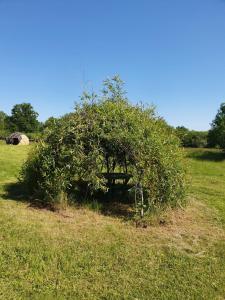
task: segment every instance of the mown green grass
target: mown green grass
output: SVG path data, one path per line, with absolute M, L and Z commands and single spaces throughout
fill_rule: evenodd
M 162 217 L 166 223 L 162 225 L 155 224 L 145 229 L 135 227 L 130 223 L 119 218 L 107 216 L 87 209 L 71 209 L 58 213 L 32 207 L 26 202 L 15 200 L 6 192 L 6 186 L 15 182 L 21 165 L 26 157 L 30 147 L 8 146 L 0 144 L 0 299 L 7 299 L 188 299 L 225 299 L 225 233 L 224 229 L 225 219 L 225 189 L 224 185 L 225 169 L 225 162 L 221 153 L 212 151 L 208 154 L 203 150 L 187 150 L 187 153 L 192 181 L 190 191 L 190 204 L 183 210 L 169 211 Z
M 219 214 L 219 218 L 221 222 L 225 225 L 225 153 L 219 150 L 195 149 L 187 149 L 187 158 L 189 158 L 191 181 L 190 193 L 195 199 L 203 201 L 213 208 L 217 210 Z
M 0 192 L 2 192 L 5 184 L 10 183 L 16 182 L 19 174 L 19 171 L 21 167 L 21 165 L 25 160 L 27 156 L 29 149 L 33 146 L 23 147 L 25 146 L 20 146 L 16 147 L 12 145 L 7 145 L 1 141 L 0 142 Z

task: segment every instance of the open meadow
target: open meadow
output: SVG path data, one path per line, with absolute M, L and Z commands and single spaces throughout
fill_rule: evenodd
M 89 208 L 70 208 L 66 211 L 56 212 L 32 207 L 21 194 L 14 193 L 13 188 L 18 176 L 20 168 L 32 146 L 12 146 L 1 143 L 0 148 L 0 299 L 186 299 L 225 299 L 225 156 L 220 150 L 196 149 L 185 149 L 189 171 L 190 183 L 187 207 L 167 212 L 151 225 L 146 228 L 136 228 L 133 223 L 118 216 L 110 216 Z

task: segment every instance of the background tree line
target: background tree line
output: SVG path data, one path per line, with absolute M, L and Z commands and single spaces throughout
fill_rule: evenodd
M 193 147 L 197 148 L 201 147 L 216 148 L 220 148 L 225 150 L 225 103 L 222 103 L 214 119 L 211 124 L 211 127 L 209 131 L 198 131 L 190 130 L 186 128 L 183 126 L 176 127 L 175 131 L 176 131 L 177 135 L 180 139 L 181 140 L 181 144 L 185 147 Z
M 30 139 L 37 140 L 42 136 L 43 130 L 47 127 L 53 122 L 55 118 L 51 117 L 43 123 L 38 121 L 39 113 L 34 110 L 33 106 L 29 103 L 22 103 L 14 105 L 11 111 L 11 114 L 9 115 L 2 111 L 0 111 L 0 139 L 4 139 L 13 132 L 21 132 L 26 134 Z
M 190 130 L 183 126 L 179 126 L 175 128 L 175 131 L 180 140 L 183 147 L 203 148 L 204 148 L 209 146 L 208 141 L 208 131 L 200 131 Z
M 0 111 L 0 138 L 4 139 L 13 132 L 22 132 L 26 134 L 30 139 L 37 140 L 41 138 L 45 129 L 53 124 L 57 119 L 52 116 L 43 123 L 38 121 L 39 114 L 34 110 L 33 106 L 29 103 L 22 103 L 14 105 L 11 111 L 11 114 L 9 115 L 2 111 Z M 178 136 L 183 147 L 204 148 L 206 147 L 211 148 L 215 147 L 225 149 L 225 103 L 222 103 L 211 125 L 211 129 L 208 131 L 202 131 L 190 130 L 183 126 L 179 126 L 174 129 L 177 136 Z

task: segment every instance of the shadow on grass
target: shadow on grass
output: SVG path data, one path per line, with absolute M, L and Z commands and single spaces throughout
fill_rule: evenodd
M 3 186 L 4 193 L 2 197 L 3 199 L 7 200 L 11 200 L 22 201 L 26 202 L 28 198 L 28 196 L 22 183 L 18 182 L 14 183 L 6 184 Z
M 197 160 L 204 161 L 209 161 L 220 162 L 224 160 L 225 160 L 225 153 L 221 151 L 205 151 L 197 150 L 190 153 L 188 153 L 187 157 L 190 158 Z
M 87 208 L 97 212 L 103 215 L 108 216 L 119 218 L 125 220 L 123 221 L 128 221 L 134 218 L 134 211 L 132 208 L 132 204 L 124 203 L 120 201 L 114 200 L 110 201 L 112 202 L 96 200 L 92 201 L 91 200 L 83 203 L 79 203 L 78 206 L 80 208 Z
M 23 183 L 19 182 L 17 182 L 15 183 L 5 184 L 4 187 L 4 193 L 2 196 L 3 199 L 7 200 L 11 200 L 23 202 L 28 204 L 28 207 L 30 207 L 38 209 L 47 209 L 53 211 L 55 211 L 54 207 L 41 201 L 40 200 L 31 198 L 27 192 L 25 187 L 24 187 Z
M 71 206 L 78 208 L 87 208 L 94 211 L 102 214 L 106 216 L 110 216 L 122 219 L 126 221 L 131 220 L 134 216 L 134 211 L 132 208 L 132 203 L 125 197 L 121 197 L 122 200 L 118 200 L 119 198 L 115 197 L 110 197 L 106 195 L 104 197 L 100 197 L 98 200 L 94 199 L 87 200 L 76 202 L 78 201 L 70 200 Z M 8 200 L 20 201 L 28 204 L 28 207 L 39 209 L 46 209 L 52 211 L 59 211 L 60 209 L 44 202 L 38 199 L 34 199 L 30 197 L 25 188 L 23 184 L 19 182 L 14 183 L 6 184 L 4 186 L 4 192 L 2 196 L 3 199 Z

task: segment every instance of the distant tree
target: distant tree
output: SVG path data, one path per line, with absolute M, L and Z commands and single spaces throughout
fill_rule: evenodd
M 2 111 L 0 111 L 0 130 L 4 130 L 5 128 L 5 127 L 6 123 L 5 125 L 7 115 Z
M 182 126 L 177 126 L 175 130 L 177 135 L 179 138 L 183 146 L 185 146 L 185 139 L 188 134 L 189 131 L 186 127 Z
M 219 147 L 217 140 L 217 134 L 216 130 L 211 130 L 213 129 L 209 130 L 207 137 L 207 146 L 210 148 Z
M 211 125 L 211 128 L 208 135 L 208 144 L 212 146 L 213 146 L 217 145 L 223 149 L 225 149 L 225 103 L 222 103 Z
M 37 132 L 39 128 L 39 123 L 37 119 L 38 115 L 38 113 L 34 111 L 33 106 L 29 103 L 24 103 L 20 104 L 17 104 L 12 108 L 11 115 L 8 119 L 8 127 L 9 127 L 11 131 L 32 132 Z
M 183 126 L 177 126 L 175 130 L 177 135 L 180 139 L 182 146 L 185 147 L 202 148 L 207 146 L 207 140 L 208 132 L 206 131 L 198 131 L 190 130 L 186 128 Z
M 9 133 L 8 128 L 8 118 L 7 114 L 2 111 L 0 111 L 0 138 L 3 139 L 1 138 L 5 138 L 7 137 Z
M 198 148 L 202 148 L 207 147 L 207 140 L 208 132 L 206 131 L 190 131 L 187 136 L 188 141 L 189 143 L 189 147 Z

